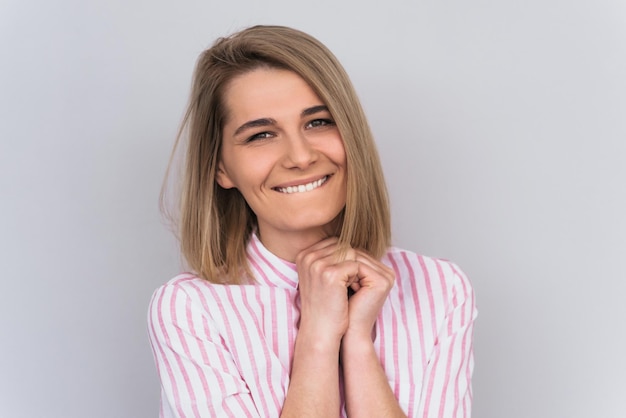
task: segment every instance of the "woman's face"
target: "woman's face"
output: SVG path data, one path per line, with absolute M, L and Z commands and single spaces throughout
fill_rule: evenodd
M 217 180 L 221 187 L 238 189 L 256 215 L 260 235 L 265 245 L 271 249 L 273 242 L 282 243 L 299 235 L 315 233 L 324 235 L 346 204 L 346 157 L 342 139 L 331 115 L 325 105 L 303 79 L 291 71 L 275 69 L 260 68 L 236 77 L 227 85 L 224 98 L 227 118 L 223 130 L 223 140 Z

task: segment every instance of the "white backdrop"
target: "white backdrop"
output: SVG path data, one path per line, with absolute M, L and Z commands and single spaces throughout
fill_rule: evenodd
M 616 418 L 626 416 L 626 302 L 626 218 L 626 3 L 618 0 L 557 0 L 449 2 L 348 0 L 344 2 L 240 1 L 0 0 L 0 374 L 0 417 L 156 417 L 159 387 L 146 334 L 145 315 L 151 292 L 180 269 L 175 242 L 162 223 L 157 207 L 158 190 L 185 103 L 196 56 L 216 37 L 254 23 L 286 24 L 312 33 L 334 50 L 354 80 L 377 138 L 392 198 L 396 244 L 422 253 L 453 259 L 465 269 L 475 285 L 480 313 L 476 333 L 475 418 Z

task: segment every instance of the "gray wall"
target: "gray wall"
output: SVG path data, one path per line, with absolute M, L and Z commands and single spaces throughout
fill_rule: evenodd
M 375 131 L 392 196 L 396 244 L 422 253 L 454 259 L 468 272 L 476 288 L 480 312 L 476 331 L 475 416 L 485 418 L 615 418 L 625 416 L 626 290 L 626 190 L 626 2 L 605 0 L 468 2 L 348 1 L 344 2 L 142 1 L 100 0 L 0 1 L 0 312 L 0 417 L 156 417 L 158 384 L 145 329 L 145 314 L 151 291 L 180 269 L 175 242 L 162 223 L 157 208 L 157 196 L 176 129 L 182 115 L 195 58 L 215 37 L 253 23 L 278 23 L 298 27 L 320 38 L 339 56 L 353 78 Z

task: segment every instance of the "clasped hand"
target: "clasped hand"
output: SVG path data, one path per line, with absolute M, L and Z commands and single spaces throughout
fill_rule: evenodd
M 337 342 L 347 335 L 363 338 L 371 338 L 372 328 L 395 281 L 394 271 L 363 251 L 350 248 L 345 251 L 339 251 L 338 238 L 328 238 L 300 252 L 295 260 L 299 276 L 299 285 L 301 301 L 301 313 L 300 332 L 309 332 L 317 337 L 318 342 L 332 344 Z M 348 287 L 355 293 L 348 299 Z

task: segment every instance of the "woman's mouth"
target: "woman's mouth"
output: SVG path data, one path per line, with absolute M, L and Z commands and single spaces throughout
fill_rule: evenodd
M 314 181 L 308 183 L 295 186 L 281 187 L 277 187 L 274 189 L 280 192 L 288 194 L 297 193 L 301 193 L 311 191 L 318 188 L 328 180 L 330 176 L 327 175 L 322 178 L 318 180 Z

